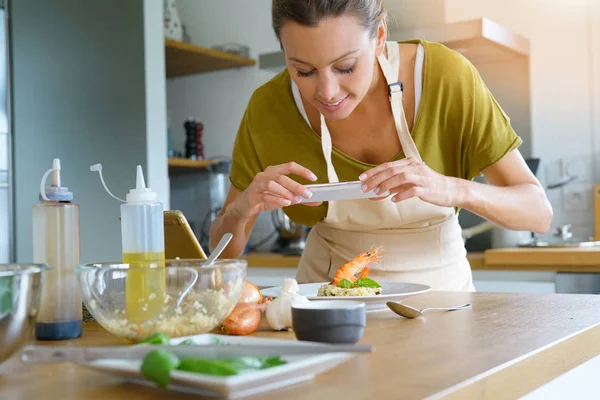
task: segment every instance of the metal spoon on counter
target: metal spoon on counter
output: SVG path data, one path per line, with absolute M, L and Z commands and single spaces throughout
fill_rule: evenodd
M 471 308 L 471 304 L 468 303 L 460 306 L 455 307 L 439 308 L 433 308 L 433 307 L 421 309 L 421 310 L 400 303 L 394 302 L 387 302 L 386 305 L 395 313 L 406 318 L 416 318 L 422 316 L 425 311 L 432 310 L 452 311 Z

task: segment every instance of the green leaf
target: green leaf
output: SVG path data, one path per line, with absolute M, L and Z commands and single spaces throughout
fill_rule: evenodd
M 356 281 L 356 287 L 378 288 L 382 287 L 374 280 L 369 278 L 361 278 Z
M 179 345 L 193 345 L 195 344 L 193 340 L 191 339 L 186 339 L 179 343 Z
M 262 360 L 262 368 L 264 369 L 286 364 L 287 362 L 283 360 L 279 357 L 268 357 Z
M 142 363 L 141 371 L 146 378 L 154 382 L 161 387 L 166 387 L 170 380 L 170 375 L 171 371 L 177 368 L 180 364 L 179 358 L 170 352 L 163 350 L 154 350 L 145 356 Z
M 342 288 L 346 288 L 346 289 L 355 287 L 354 286 L 353 284 L 349 279 L 345 278 L 341 280 L 340 281 L 337 286 L 337 287 Z
M 182 359 L 180 364 L 177 369 L 183 371 L 212 375 L 227 376 L 236 375 L 240 370 L 248 368 L 244 364 L 236 360 L 218 360 L 194 358 L 195 359 Z
M 170 343 L 170 339 L 166 334 L 162 333 L 155 333 L 149 337 L 140 342 L 142 343 L 155 344 L 168 344 Z

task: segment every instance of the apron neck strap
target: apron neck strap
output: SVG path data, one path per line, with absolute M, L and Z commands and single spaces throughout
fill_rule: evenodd
M 320 113 L 321 137 L 322 148 L 326 163 L 327 167 L 327 172 L 329 183 L 335 183 L 340 182 L 332 162 L 332 140 L 323 115 Z
M 397 131 L 405 156 L 414 158 L 421 161 L 421 157 L 411 136 L 405 116 L 402 102 L 403 88 L 403 84 L 399 79 L 400 59 L 399 44 L 395 41 L 389 41 L 387 44 L 387 59 L 382 53 L 378 56 L 378 60 L 387 83 L 388 89 L 388 94 L 390 98 L 391 107 Z

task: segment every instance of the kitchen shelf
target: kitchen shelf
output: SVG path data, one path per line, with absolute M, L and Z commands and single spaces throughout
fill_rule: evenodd
M 218 161 L 210 160 L 195 160 L 183 158 L 168 158 L 168 168 L 184 168 L 188 169 L 201 168 L 205 168 L 212 165 L 218 164 Z
M 256 65 L 256 60 L 238 55 L 199 46 L 183 42 L 165 39 L 165 57 L 166 77 L 170 78 L 213 71 L 251 66 Z

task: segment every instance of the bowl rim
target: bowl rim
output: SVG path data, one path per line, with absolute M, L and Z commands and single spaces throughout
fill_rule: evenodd
M 309 303 L 300 303 L 294 304 L 290 307 L 293 309 L 305 311 L 318 311 L 329 312 L 339 310 L 345 310 L 366 309 L 366 303 L 358 300 L 339 300 L 314 300 Z
M 182 264 L 180 265 L 166 265 L 166 268 L 180 268 L 184 269 L 195 268 L 211 270 L 209 269 L 219 269 L 227 265 L 237 264 L 246 270 L 248 266 L 248 261 L 244 259 L 231 259 L 225 258 L 215 260 L 213 264 L 209 266 L 200 265 L 206 262 L 207 259 L 194 258 L 195 259 L 175 259 L 153 260 L 146 260 L 149 262 L 159 262 L 167 264 L 172 263 Z M 99 270 L 105 268 L 112 270 L 146 270 L 149 268 L 157 268 L 156 264 L 149 267 L 130 267 L 129 264 L 122 261 L 118 261 L 106 261 L 80 264 L 75 267 L 76 272 Z M 197 265 L 187 265 L 189 264 L 199 264 Z
M 0 265 L 0 277 L 7 277 L 26 274 L 31 274 L 44 272 L 54 268 L 52 266 L 42 263 L 4 263 Z

